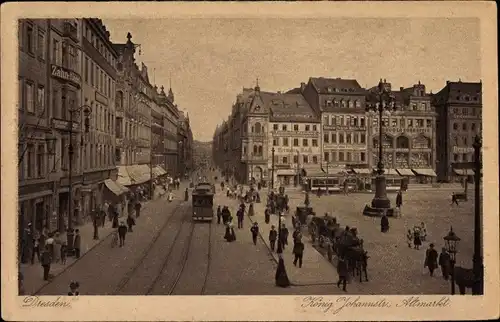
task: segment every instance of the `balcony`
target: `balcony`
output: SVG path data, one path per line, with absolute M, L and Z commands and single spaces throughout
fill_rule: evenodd
M 63 27 L 63 35 L 64 37 L 68 37 L 75 41 L 76 42 L 78 42 L 78 29 L 75 21 L 65 21 Z

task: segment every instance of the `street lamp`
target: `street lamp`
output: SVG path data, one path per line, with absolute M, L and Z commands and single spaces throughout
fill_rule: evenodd
M 454 295 L 455 293 L 455 284 L 454 269 L 456 261 L 456 255 L 458 251 L 458 243 L 459 243 L 461 239 L 455 234 L 452 227 L 451 226 L 448 235 L 442 238 L 445 240 L 445 247 L 447 251 L 450 255 L 451 271 L 451 294 Z
M 69 184 L 68 211 L 68 219 L 67 240 L 67 248 L 69 254 L 73 254 L 74 248 L 73 217 L 73 203 L 72 196 L 73 192 L 72 185 L 72 170 L 74 150 L 72 138 L 73 130 L 73 117 L 74 113 L 80 113 L 82 110 L 84 114 L 84 129 L 85 133 L 89 133 L 90 123 L 89 117 L 92 112 L 92 108 L 87 105 L 83 105 L 76 108 L 70 108 L 69 111 L 70 116 L 70 120 L 68 128 L 69 132 L 69 144 L 68 148 L 69 158 L 69 174 L 68 178 Z
M 481 221 L 482 223 L 481 204 L 481 178 L 482 158 L 481 154 L 482 144 L 482 138 L 478 135 L 476 135 L 473 145 L 474 151 L 474 161 L 475 175 L 474 179 L 475 183 L 474 220 L 474 245 L 473 266 L 474 284 L 473 282 L 472 293 L 474 295 L 483 295 L 483 289 L 484 285 L 483 280 L 484 273 L 482 251 L 481 242 L 482 244 L 482 228 Z
M 271 151 L 272 153 L 272 160 L 271 177 L 271 190 L 274 191 L 274 174 L 275 158 L 275 149 L 273 146 Z
M 371 204 L 372 208 L 379 210 L 388 209 L 390 208 L 390 201 L 387 197 L 386 186 L 386 179 L 384 175 L 383 152 L 383 132 L 382 134 L 383 126 L 382 118 L 384 111 L 388 111 L 395 110 L 394 98 L 390 91 L 381 79 L 378 85 L 376 92 L 374 92 L 378 101 L 378 107 L 376 104 L 366 107 L 367 111 L 371 111 L 378 112 L 379 116 L 379 147 L 378 152 L 377 175 L 375 182 L 376 186 L 376 192 Z

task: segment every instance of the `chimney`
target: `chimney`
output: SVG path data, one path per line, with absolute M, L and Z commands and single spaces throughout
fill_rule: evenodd
M 400 88 L 401 93 L 404 89 L 404 87 L 400 87 Z
M 306 84 L 303 82 L 302 81 L 300 88 L 301 92 L 303 92 L 305 90 Z
M 449 85 L 450 83 L 449 79 L 448 81 L 447 79 L 446 84 Z

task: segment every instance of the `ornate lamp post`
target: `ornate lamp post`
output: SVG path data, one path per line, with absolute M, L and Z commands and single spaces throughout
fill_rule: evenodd
M 73 131 L 73 117 L 74 113 L 79 113 L 83 110 L 84 118 L 84 129 L 85 133 L 89 133 L 90 123 L 89 116 L 91 115 L 92 111 L 91 107 L 87 105 L 83 105 L 76 108 L 69 108 L 70 120 L 68 129 L 70 138 L 68 147 L 69 159 L 69 173 L 68 177 L 69 185 L 68 210 L 68 217 L 67 240 L 67 244 L 68 254 L 73 254 L 74 250 L 74 246 L 73 217 L 73 202 L 72 197 L 73 193 L 72 184 L 72 170 L 74 150 L 72 137 Z
M 271 190 L 274 191 L 274 171 L 275 155 L 275 151 L 274 146 L 271 151 L 272 151 L 272 160 L 271 177 Z
M 367 111 L 371 111 L 378 112 L 379 122 L 379 143 L 378 152 L 377 175 L 375 182 L 376 188 L 375 195 L 370 206 L 379 213 L 380 213 L 387 209 L 391 208 L 390 200 L 387 198 L 386 185 L 386 179 L 384 175 L 383 150 L 383 124 L 382 119 L 384 111 L 388 111 L 395 110 L 394 101 L 394 97 L 381 79 L 378 85 L 377 90 L 373 93 L 377 96 L 378 105 L 374 105 L 367 107 Z
M 483 295 L 484 281 L 483 283 L 484 270 L 483 266 L 482 247 L 481 248 L 482 240 L 482 229 L 481 198 L 481 180 L 482 158 L 481 154 L 482 144 L 482 138 L 477 134 L 473 145 L 474 151 L 475 185 L 474 218 L 474 245 L 473 266 L 474 282 L 472 290 L 472 295 Z
M 453 232 L 453 228 L 451 226 L 450 229 L 449 234 L 442 238 L 445 240 L 445 247 L 447 251 L 450 255 L 451 269 L 451 294 L 454 295 L 455 293 L 455 284 L 454 269 L 456 261 L 456 255 L 458 251 L 458 243 L 459 243 L 461 239 Z

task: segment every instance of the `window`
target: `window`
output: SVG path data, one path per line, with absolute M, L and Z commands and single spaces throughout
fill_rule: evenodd
M 94 70 L 94 64 L 92 61 L 90 67 L 90 71 L 91 85 L 93 86 L 95 85 Z
M 471 123 L 471 131 L 475 131 L 476 127 L 476 124 L 475 123 Z
M 349 162 L 352 161 L 351 156 L 351 152 L 346 152 L 346 157 L 347 155 L 346 160 L 347 161 Z
M 353 101 L 349 100 L 348 102 L 348 106 L 349 108 L 353 108 L 354 104 L 353 105 Z
M 345 119 L 345 124 L 346 126 L 350 126 L 351 124 L 351 118 L 350 116 L 346 116 Z
M 355 106 L 356 108 L 360 108 L 361 106 L 361 102 L 356 100 L 355 102 Z
M 282 163 L 284 164 L 288 164 L 288 158 L 287 157 L 283 157 L 282 159 Z
M 346 136 L 346 143 L 349 144 L 351 143 L 351 133 L 347 133 Z
M 424 120 L 422 119 L 417 119 L 416 122 L 417 128 L 423 128 L 424 126 Z
M 340 152 L 338 153 L 339 161 L 344 161 L 344 152 Z
M 318 140 L 316 139 L 312 139 L 312 145 L 313 147 L 317 147 L 318 145 Z
M 323 142 L 325 143 L 329 143 L 329 134 L 327 133 L 325 133 L 323 138 Z
M 316 164 L 318 163 L 318 157 L 317 156 L 313 156 L 313 163 Z
M 342 108 L 346 108 L 346 105 L 347 107 L 346 101 L 342 100 L 340 101 L 341 105 Z
M 366 142 L 366 135 L 365 133 L 361 133 L 360 139 L 360 143 L 365 144 Z
M 360 127 L 365 127 L 365 119 L 366 118 L 362 117 L 360 119 Z
M 339 143 L 342 144 L 344 143 L 344 134 L 342 133 L 340 133 L 338 134 L 339 138 Z
M 387 118 L 383 118 L 382 121 L 382 126 L 384 127 L 388 127 L 389 123 L 389 119 Z
M 309 163 L 308 160 L 309 162 L 308 157 L 307 155 L 303 155 L 303 163 Z
M 413 119 L 408 119 L 407 122 L 408 120 L 407 125 L 408 123 L 408 128 L 413 128 Z
M 27 149 L 27 177 L 29 178 L 33 178 L 35 174 L 35 166 L 36 168 L 35 159 L 35 148 L 33 144 L 28 144 Z
M 361 161 L 364 162 L 366 161 L 366 156 L 365 152 L 361 152 L 360 155 Z
M 297 139 L 293 139 L 293 146 L 297 147 L 298 145 L 299 147 L 299 140 Z
M 36 111 L 35 110 L 34 103 L 35 105 L 34 98 L 35 94 L 34 93 L 34 85 L 31 83 L 26 83 L 26 104 L 27 110 L 29 113 L 33 113 Z
M 324 115 L 323 120 L 324 125 L 329 125 L 329 117 L 328 115 Z
M 293 125 L 294 131 L 298 131 L 299 130 L 299 126 L 298 125 L 294 125 L 294 127 Z
M 331 143 L 337 143 L 337 132 L 336 134 L 335 132 L 331 134 Z
M 359 142 L 359 138 L 358 133 L 353 133 L 353 143 L 358 144 Z
M 337 152 L 331 152 L 331 160 L 332 162 L 336 161 L 337 157 Z
M 298 163 L 298 155 L 294 155 L 293 158 L 293 163 L 296 164 Z
M 329 153 L 328 152 L 324 152 L 324 160 L 325 162 L 329 162 Z
M 89 74 L 89 61 L 88 57 L 85 57 L 84 66 L 84 78 L 86 83 L 88 84 Z
M 312 129 L 313 127 L 313 131 L 317 131 L 317 125 L 313 125 Z
M 18 78 L 18 109 L 23 110 L 24 110 L 24 87 L 23 80 L 22 78 Z
M 310 125 L 305 125 L 305 131 L 310 131 Z
M 468 154 L 464 153 L 462 156 L 462 161 L 465 162 L 468 160 Z
M 393 118 L 392 120 L 391 118 L 391 127 L 397 127 L 398 120 Z
M 273 146 L 278 146 L 279 144 L 279 139 L 275 138 L 274 140 L 273 138 Z
M 427 128 L 431 128 L 432 126 L 432 120 L 430 119 L 426 119 L 426 126 Z
M 35 44 L 34 33 L 34 29 L 32 25 L 28 25 L 27 28 L 26 40 L 27 42 L 27 49 L 30 54 L 34 54 L 35 52 Z
M 303 139 L 303 146 L 306 147 L 308 146 L 308 139 Z
M 372 126 L 375 127 L 379 126 L 378 125 L 378 118 L 373 118 L 372 122 Z
M 289 144 L 288 138 L 283 138 L 283 146 L 288 146 Z
M 453 123 L 453 128 L 454 130 L 458 130 L 458 124 L 457 123 Z
M 52 56 L 51 58 L 53 63 L 57 65 L 61 65 L 60 60 L 61 60 L 60 43 L 58 40 L 54 39 L 53 38 L 52 51 Z
M 463 141 L 464 145 L 467 145 L 468 143 L 468 138 L 467 137 L 463 137 Z
M 287 125 L 282 125 L 282 131 L 287 131 Z
M 45 114 L 45 90 L 44 86 L 40 85 L 38 86 L 37 95 L 37 107 L 40 114 L 40 117 L 43 117 Z
M 273 126 L 273 130 L 276 131 L 278 131 L 278 124 L 274 124 Z
M 468 115 L 468 108 L 463 108 L 462 111 L 463 116 L 464 115 Z
M 43 145 L 39 145 L 37 151 L 37 162 L 36 160 L 37 166 L 37 178 L 40 178 L 44 176 L 45 168 L 44 160 L 45 150 Z
M 38 39 L 37 43 L 38 47 L 38 57 L 43 60 L 45 60 L 45 34 L 41 31 L 39 31 L 38 34 Z
M 462 125 L 462 127 L 463 131 L 467 131 L 467 123 L 464 122 Z

